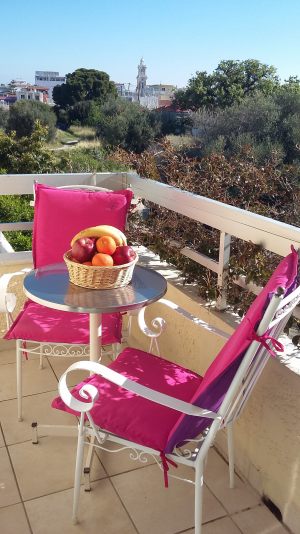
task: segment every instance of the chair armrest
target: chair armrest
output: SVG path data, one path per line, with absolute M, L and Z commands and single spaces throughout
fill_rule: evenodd
M 230 334 L 227 333 L 215 327 L 195 316 L 183 308 L 179 306 L 173 302 L 167 299 L 161 299 L 157 302 L 164 305 L 178 313 L 182 316 L 190 320 L 195 324 L 200 327 L 225 339 L 226 340 L 230 338 Z M 166 322 L 163 318 L 159 317 L 152 320 L 151 325 L 156 330 L 151 330 L 147 325 L 145 321 L 145 308 L 142 308 L 138 314 L 138 323 L 139 327 L 144 334 L 148 337 L 153 338 L 158 338 L 165 329 L 166 327 Z
M 66 378 L 68 373 L 74 370 L 86 370 L 94 373 L 125 389 L 151 401 L 165 406 L 185 414 L 199 417 L 203 417 L 211 419 L 215 419 L 221 417 L 213 411 L 200 408 L 194 405 L 159 392 L 138 383 L 97 362 L 85 361 L 80 361 L 71 365 L 60 378 L 58 386 L 59 393 L 62 399 L 67 406 L 75 411 L 86 412 L 91 410 L 99 394 L 97 388 L 90 384 L 84 384 L 79 392 L 81 397 L 86 399 L 91 398 L 91 402 L 83 402 L 73 397 L 68 388 Z

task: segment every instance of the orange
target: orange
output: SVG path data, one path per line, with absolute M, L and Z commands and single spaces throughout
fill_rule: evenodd
M 115 240 L 110 236 L 103 236 L 98 239 L 97 238 L 96 245 L 97 251 L 101 253 L 108 254 L 112 255 L 115 251 L 117 246 Z
M 107 254 L 103 253 L 98 253 L 94 255 L 92 259 L 92 265 L 95 266 L 113 266 L 113 260 L 111 256 Z
M 86 261 L 88 262 L 83 262 L 83 265 L 91 266 L 92 264 L 92 262 L 90 261 Z

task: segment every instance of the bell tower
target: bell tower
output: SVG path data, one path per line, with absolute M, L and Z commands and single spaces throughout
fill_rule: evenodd
M 141 58 L 138 68 L 137 82 L 136 91 L 138 96 L 138 100 L 139 100 L 141 96 L 145 96 L 146 84 L 147 79 L 146 72 L 146 68 L 147 68 L 144 62 L 143 58 Z

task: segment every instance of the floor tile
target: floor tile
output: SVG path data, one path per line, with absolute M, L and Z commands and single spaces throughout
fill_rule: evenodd
M 81 491 L 79 507 L 79 523 L 73 526 L 71 517 L 73 492 L 69 490 L 57 493 L 44 497 L 26 502 L 25 506 L 29 519 L 32 528 L 33 534 L 51 534 L 55 533 L 74 534 L 94 534 L 98 533 L 109 534 L 136 534 L 136 530 L 130 520 L 111 484 L 108 479 L 96 482 L 91 492 L 87 492 Z
M 0 340 L 0 366 L 1 364 L 10 363 L 15 363 L 16 359 L 16 341 L 14 340 Z M 39 359 L 39 355 L 35 354 L 31 354 L 27 356 L 30 359 Z M 27 344 L 28 349 L 29 349 L 31 345 L 28 341 Z
M 1 428 L 0 429 L 0 447 L 3 447 L 5 444 L 3 434 Z M 1 417 L 0 419 L 0 424 L 1 422 Z
M 0 351 L 0 365 L 10 363 L 14 363 L 16 360 L 16 352 L 15 348 L 12 348 L 12 349 L 4 351 Z
M 21 500 L 15 479 L 12 469 L 9 457 L 6 448 L 2 447 L 0 450 L 0 507 L 6 506 L 20 502 Z
M 41 439 L 37 445 L 27 442 L 10 446 L 9 450 L 23 500 L 27 500 L 54 492 L 59 491 L 73 487 L 74 480 L 75 460 L 77 440 L 71 437 L 59 437 L 49 436 Z M 92 467 L 91 475 L 92 479 L 99 479 L 105 477 L 106 475 L 97 457 L 95 456 Z
M 1 359 L 5 352 L 8 351 L 13 350 L 15 347 L 15 340 L 10 340 L 0 339 L 0 359 Z
M 31 424 L 34 420 L 41 424 L 73 425 L 78 423 L 73 415 L 51 408 L 51 401 L 59 394 L 57 388 L 53 391 L 23 397 L 23 422 L 17 420 L 17 399 L 0 402 L 0 419 L 6 443 L 8 445 L 26 441 L 32 439 L 32 431 Z M 39 433 L 40 436 L 46 435 L 42 428 Z M 0 447 L 1 445 L 1 437 L 0 439 Z
M 164 486 L 163 473 L 156 465 L 147 467 L 112 477 L 111 480 L 140 534 L 169 534 L 193 527 L 194 523 L 194 485 L 171 478 L 168 490 Z M 204 521 L 209 521 L 225 515 L 225 510 L 205 486 L 204 495 Z M 176 471 L 176 475 L 190 478 L 193 474 L 191 469 L 181 466 Z
M 204 479 L 206 484 L 230 514 L 258 505 L 261 501 L 260 497 L 250 486 L 245 483 L 236 475 L 235 478 L 235 487 L 231 489 L 229 487 L 229 476 L 228 465 L 215 449 L 210 449 L 206 466 Z
M 136 469 L 150 465 L 156 463 L 152 456 L 147 455 L 143 455 L 143 458 L 147 460 L 147 462 L 141 462 L 137 460 L 131 459 L 130 455 L 134 456 L 133 451 L 130 449 L 123 450 L 119 452 L 108 452 L 98 449 L 97 454 L 100 460 L 109 476 L 119 474 Z M 107 441 L 104 445 L 107 449 L 114 450 L 122 447 L 121 445 L 115 444 Z
M 265 506 L 261 505 L 250 509 L 246 511 L 241 512 L 232 516 L 232 519 L 237 525 L 239 527 L 243 534 L 287 534 L 288 531 L 285 528 Z
M 202 528 L 202 534 L 241 534 L 240 530 L 232 521 L 229 517 L 223 517 L 225 518 L 218 519 L 214 521 L 204 524 Z M 194 528 L 184 532 L 184 534 L 194 534 Z
M 0 509 L 0 516 L 1 534 L 31 534 L 27 519 L 22 504 L 17 504 Z
M 26 361 L 23 361 L 22 369 L 23 377 L 23 396 L 55 390 L 57 386 L 57 381 L 53 372 L 48 363 L 46 361 L 44 370 L 39 370 L 39 365 L 37 360 L 30 360 Z M 0 401 L 16 398 L 16 364 L 3 364 L 1 368 Z

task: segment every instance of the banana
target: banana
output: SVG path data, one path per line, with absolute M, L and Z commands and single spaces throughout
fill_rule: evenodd
M 116 228 L 112 226 L 108 225 L 100 225 L 98 226 L 90 227 L 83 230 L 77 233 L 73 238 L 71 242 L 71 247 L 73 246 L 74 242 L 81 238 L 86 237 L 96 237 L 109 236 L 113 238 L 118 246 L 127 245 L 127 241 L 126 237 L 123 232 Z

